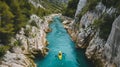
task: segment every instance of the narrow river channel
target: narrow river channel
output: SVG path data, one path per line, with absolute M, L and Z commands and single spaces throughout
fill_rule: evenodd
M 49 49 L 49 54 L 44 58 L 40 60 L 38 59 L 35 61 L 37 65 L 37 67 L 94 67 L 92 63 L 86 59 L 84 52 L 85 51 L 81 49 L 81 51 L 79 48 L 79 50 L 75 48 L 75 44 L 71 39 L 71 38 L 67 32 L 64 28 L 62 23 L 61 22 L 60 18 L 58 17 L 54 17 L 53 21 L 50 25 L 50 27 L 52 30 L 49 34 L 48 32 L 47 39 L 49 43 L 48 47 Z M 60 50 L 63 54 L 62 60 L 59 60 L 58 57 L 58 53 Z

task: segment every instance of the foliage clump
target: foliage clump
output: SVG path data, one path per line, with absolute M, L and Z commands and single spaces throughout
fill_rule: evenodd
M 95 20 L 93 26 L 95 29 L 99 29 L 100 30 L 99 35 L 99 37 L 105 40 L 107 40 L 107 39 L 109 35 L 111 30 L 112 24 L 115 18 L 113 15 L 105 14 L 103 15 L 98 19 Z
M 6 52 L 7 51 L 10 49 L 10 46 L 0 46 L 0 57 L 2 57 Z
M 27 1 L 29 0 L 0 0 L 0 43 L 4 44 L 8 44 L 10 42 L 10 38 L 16 34 L 21 28 L 26 26 L 27 23 L 30 18 L 28 18 L 32 15 L 30 14 L 35 14 L 41 17 L 42 17 L 51 13 L 51 12 L 52 11 L 41 8 L 35 8 L 32 4 Z
M 120 15 L 120 0 L 102 0 L 102 3 L 108 8 L 113 7 L 117 9 L 116 14 L 116 15 Z
M 63 10 L 63 15 L 73 18 L 74 18 L 75 13 L 77 8 L 77 3 L 78 5 L 79 0 L 71 0 L 68 2 L 68 6 Z
M 30 3 L 29 3 L 25 0 L 1 0 L 0 3 L 0 14 L 1 12 L 0 17 L 0 41 L 1 39 L 0 43 L 4 44 L 8 44 L 11 36 L 12 36 L 17 33 L 20 29 L 20 28 L 25 26 L 26 25 L 30 15 L 31 15 L 31 13 L 32 7 Z

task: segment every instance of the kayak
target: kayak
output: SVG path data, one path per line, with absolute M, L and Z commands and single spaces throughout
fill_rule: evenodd
M 59 60 L 62 60 L 62 55 L 58 55 Z
M 58 59 L 61 60 L 62 60 L 62 52 L 60 50 L 58 54 Z

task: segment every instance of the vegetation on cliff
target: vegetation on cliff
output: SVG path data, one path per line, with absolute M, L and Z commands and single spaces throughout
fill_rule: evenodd
M 107 8 L 112 7 L 116 8 L 117 10 L 116 11 L 116 15 L 120 15 L 120 0 L 102 0 L 102 2 Z
M 112 24 L 114 20 L 120 13 L 120 3 L 119 5 L 120 1 L 118 0 L 88 0 L 86 4 L 80 13 L 80 14 L 77 15 L 77 16 L 79 19 L 80 20 L 83 15 L 89 11 L 95 11 L 95 8 L 98 3 L 101 2 L 108 8 L 112 7 L 115 8 L 116 8 L 116 12 L 111 15 L 104 13 L 103 14 L 101 17 L 95 20 L 93 26 L 94 24 L 95 29 L 98 29 L 99 27 L 100 31 L 99 35 L 102 39 L 107 40 L 108 37 L 111 30 Z M 77 4 L 79 0 L 73 1 L 75 0 L 70 0 L 67 7 L 63 13 L 63 15 L 64 15 L 74 18 L 75 11 L 77 7 Z
M 109 35 L 111 30 L 112 24 L 115 18 L 113 15 L 111 17 L 109 14 L 105 14 L 103 15 L 99 18 L 94 21 L 93 26 L 94 28 L 98 30 L 99 29 L 100 30 L 99 35 L 99 37 L 105 40 L 106 41 Z
M 27 2 L 22 0 L 18 1 L 19 0 L 8 0 L 10 1 L 6 0 L 2 0 L 1 2 L 0 0 L 0 14 L 1 12 L 0 17 L 1 17 L 0 22 L 0 33 L 1 37 L 0 38 L 1 42 L 0 43 L 5 44 L 7 44 L 9 42 L 9 38 L 16 33 L 17 33 L 20 28 L 25 26 L 27 21 L 28 20 L 31 13 L 32 7 L 30 6 L 32 5 Z
M 106 41 L 110 33 L 111 30 L 112 24 L 116 17 L 120 14 L 120 4 L 119 3 L 120 3 L 120 1 L 119 0 L 114 0 L 114 1 L 112 0 L 107 1 L 107 0 L 102 0 L 102 2 L 107 8 L 113 7 L 116 8 L 116 12 L 115 12 L 110 15 L 110 14 L 107 14 L 105 13 L 99 18 L 97 20 L 95 20 L 93 25 L 95 26 L 96 30 L 98 28 L 100 29 L 99 36 L 100 36 L 100 38 L 104 39 Z M 96 27 L 98 27 L 96 28 Z
M 27 1 L 29 0 L 1 0 L 0 3 L 0 43 L 4 44 L 8 44 L 11 37 L 12 35 L 13 37 L 15 33 L 16 34 L 23 26 L 24 28 L 27 23 L 31 14 L 36 14 L 41 17 L 47 15 L 51 13 L 50 10 L 46 10 L 42 8 L 38 8 L 36 9 L 32 4 Z
M 77 3 L 78 5 L 79 0 L 71 0 L 68 2 L 68 6 L 63 10 L 63 15 L 73 18 L 74 18 L 75 13 L 77 8 Z
M 46 6 L 47 8 L 45 9 L 43 8 L 39 8 L 41 7 L 36 8 L 34 5 L 29 2 L 29 0 L 0 0 L 0 44 L 3 44 L 2 46 L 0 45 L 0 57 L 2 57 L 6 52 L 6 51 L 10 49 L 11 48 L 10 44 L 8 47 L 8 44 L 12 41 L 10 41 L 12 36 L 13 38 L 17 32 L 18 33 L 21 28 L 27 26 L 25 25 L 29 23 L 27 23 L 30 18 L 31 15 L 34 14 L 35 14 L 41 17 L 45 16 L 52 13 L 52 10 L 56 8 L 55 6 L 55 8 L 53 6 L 52 8 L 53 5 L 47 2 L 46 4 L 48 4 L 51 6 Z M 21 45 L 19 43 L 19 41 L 16 41 L 12 46 L 14 45 L 15 46 Z M 29 24 L 34 26 L 36 25 L 34 24 Z M 48 8 L 51 7 L 50 9 L 46 9 Z
M 83 15 L 88 11 L 94 10 L 96 6 L 100 1 L 101 0 L 88 0 L 88 1 L 85 6 L 82 10 L 80 14 L 78 15 L 79 19 L 80 20 Z
M 8 46 L 0 46 L 0 57 L 2 57 L 6 52 L 7 51 L 11 48 Z

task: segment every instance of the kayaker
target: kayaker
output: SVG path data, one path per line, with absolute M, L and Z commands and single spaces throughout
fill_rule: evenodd
M 62 51 L 59 51 L 58 56 L 59 60 L 62 60 Z

